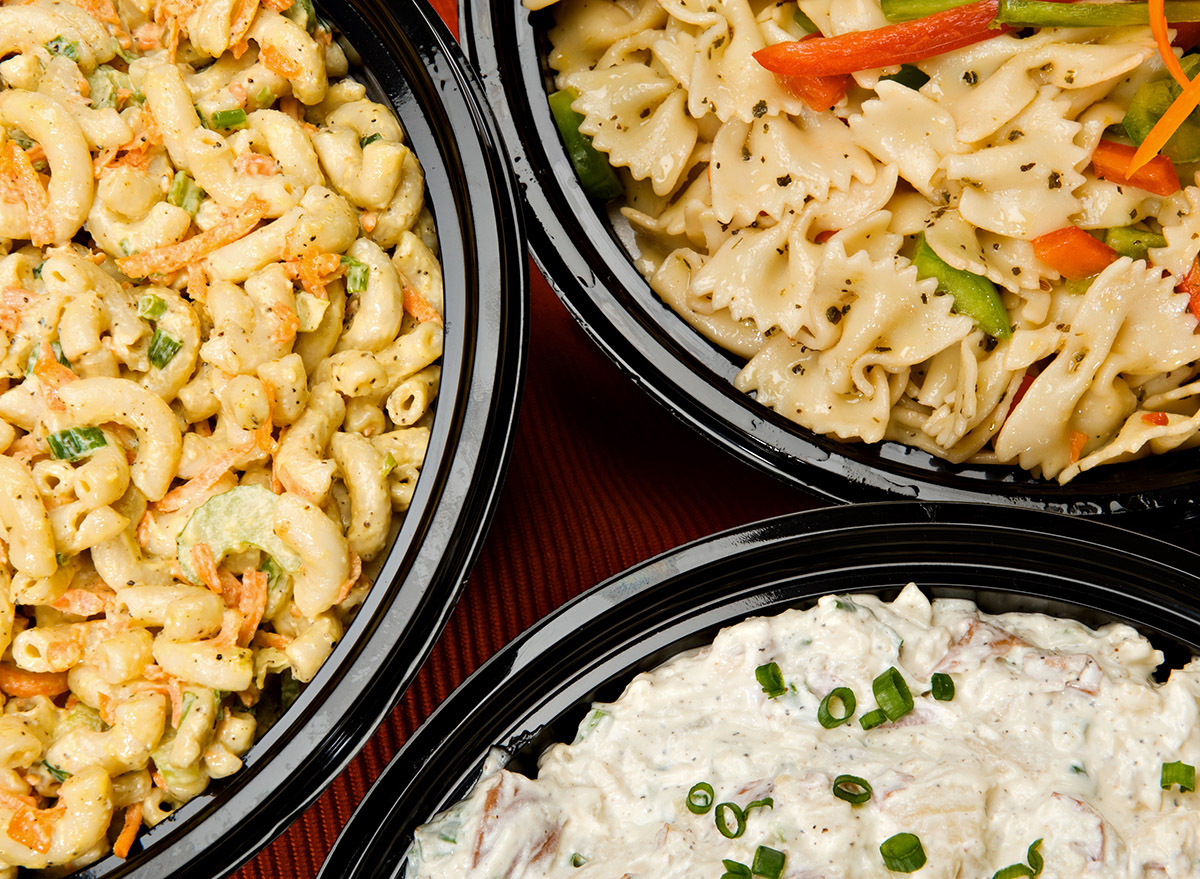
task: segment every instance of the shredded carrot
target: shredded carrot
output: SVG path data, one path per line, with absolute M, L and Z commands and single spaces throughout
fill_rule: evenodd
M 32 245 L 44 246 L 54 242 L 54 230 L 49 209 L 49 197 L 41 178 L 35 170 L 26 152 L 12 140 L 5 142 L 0 154 L 0 177 L 19 195 L 27 213 Z
M 167 790 L 168 788 L 166 781 L 161 774 L 156 770 L 150 774 L 155 786 L 163 790 Z
M 295 339 L 299 326 L 299 319 L 295 309 L 291 308 L 286 304 L 281 302 L 276 302 L 271 305 L 269 312 L 274 318 L 273 325 L 269 335 L 271 341 L 280 345 L 285 345 Z
M 1180 63 L 1173 50 L 1168 30 L 1170 26 L 1166 17 L 1164 0 L 1148 0 L 1148 10 L 1150 27 L 1157 48 L 1166 68 L 1178 84 L 1186 88 L 1189 81 Z
M 104 171 L 113 164 L 117 155 L 117 147 L 111 147 L 98 154 L 93 161 L 93 176 L 97 179 L 101 177 Z
M 6 662 L 0 662 L 0 691 L 15 698 L 30 698 L 39 694 L 52 698 L 67 692 L 69 688 L 66 672 L 31 672 Z
M 207 639 L 204 643 L 219 647 L 231 647 L 236 645 L 242 625 L 243 619 L 241 612 L 236 609 L 240 594 L 240 585 L 234 576 L 228 574 L 227 585 L 223 593 L 228 609 L 223 616 L 221 629 L 214 638 Z
M 321 299 L 328 299 L 326 287 L 328 283 L 345 273 L 339 254 L 320 251 L 314 247 L 308 250 L 298 259 L 291 259 L 285 262 L 285 269 L 291 280 L 299 280 L 305 291 Z
M 277 173 L 278 169 L 277 163 L 272 156 L 253 152 L 247 152 L 237 157 L 235 161 L 235 168 L 239 173 L 254 175 L 269 176 Z
M 1141 417 L 1143 422 L 1149 425 L 1160 426 L 1166 426 L 1169 422 L 1169 415 L 1165 412 L 1143 412 Z
M 206 302 L 208 286 L 207 274 L 203 261 L 198 258 L 187 263 L 187 283 L 186 290 L 188 297 L 194 302 L 201 303 Z
M 36 165 L 38 162 L 45 161 L 47 157 L 41 144 L 35 144 L 24 152 L 32 165 Z
M 304 117 L 304 108 L 298 99 L 288 96 L 281 99 L 279 103 L 279 110 L 290 116 L 298 121 L 302 121 Z
M 268 69 L 290 80 L 298 78 L 303 72 L 303 67 L 299 62 L 286 56 L 274 46 L 268 45 L 262 48 L 260 59 Z
M 441 316 L 417 290 L 406 283 L 403 287 L 403 308 L 420 323 L 432 321 L 440 326 L 444 323 Z
M 58 806 L 48 809 L 42 810 L 27 806 L 20 810 L 13 816 L 8 825 L 8 835 L 12 840 L 29 849 L 44 854 L 50 851 L 55 826 L 67 810 L 64 806 Z
M 370 234 L 376 228 L 378 221 L 378 214 L 374 211 L 364 211 L 360 216 L 360 224 L 364 231 Z
M 182 485 L 171 490 L 161 499 L 152 505 L 153 511 L 169 513 L 194 505 L 207 492 L 227 473 L 237 460 L 249 453 L 255 447 L 252 440 L 241 445 L 229 449 L 215 457 L 202 471 Z
M 15 333 L 19 329 L 21 317 L 25 309 L 33 301 L 33 294 L 21 287 L 11 285 L 0 292 L 0 328 L 11 333 Z
M 1136 151 L 1130 164 L 1129 174 L 1134 174 L 1156 156 L 1179 127 L 1196 107 L 1200 105 L 1200 76 L 1186 84 L 1181 93 L 1153 127 Z
M 1081 431 L 1073 430 L 1070 433 L 1070 463 L 1076 463 L 1079 459 L 1083 448 L 1087 441 L 1087 435 Z
M 294 4 L 294 0 L 262 0 L 262 5 L 271 10 L 277 12 L 282 13 L 291 8 Z
M 274 389 L 270 383 L 260 380 L 268 401 L 268 410 L 266 419 L 255 429 L 253 445 L 269 454 L 274 454 L 276 446 L 273 440 L 273 433 L 274 429 L 273 418 L 276 407 L 276 399 Z
M 70 589 L 53 602 L 51 606 L 60 611 L 83 617 L 91 617 L 104 612 L 108 606 L 108 602 L 104 596 L 93 591 L 82 589 Z
M 196 543 L 192 550 L 193 563 L 197 570 L 203 583 L 215 593 L 221 594 L 223 589 L 215 560 L 209 547 L 206 543 Z
M 112 712 L 113 704 L 115 700 L 103 691 L 97 692 L 98 712 L 102 720 L 106 723 L 112 725 L 115 719 Z
M 1200 255 L 1194 259 L 1186 273 L 1176 288 L 1177 292 L 1188 296 L 1190 312 L 1200 321 Z M 1196 329 L 1200 330 L 1200 324 Z
M 248 33 L 258 10 L 259 0 L 240 0 L 237 6 L 237 11 L 231 24 L 230 46 L 246 42 Z
M 165 29 L 164 24 L 153 22 L 148 22 L 134 29 L 132 36 L 133 44 L 138 51 L 145 52 L 161 48 L 163 44 L 161 39 Z
M 242 588 L 238 608 L 243 618 L 236 642 L 238 646 L 247 646 L 253 637 L 265 611 L 269 579 L 266 573 L 261 571 L 247 571 L 242 578 Z
M 259 631 L 254 637 L 252 642 L 254 646 L 268 647 L 280 650 L 284 649 L 291 643 L 293 639 L 278 633 L 266 631 Z
M 248 234 L 265 215 L 268 207 L 267 202 L 252 194 L 242 206 L 224 220 L 211 228 L 179 243 L 118 259 L 117 266 L 129 277 L 142 278 L 152 274 L 165 274 L 179 269 L 207 254 Z
M 78 378 L 72 370 L 58 362 L 54 354 L 52 346 L 48 338 L 43 340 L 39 350 L 39 355 L 32 372 L 39 380 L 39 390 L 46 406 L 52 410 L 62 412 L 65 408 L 57 393 L 57 389 Z
M 132 43 L 130 36 L 125 30 L 122 22 L 112 0 L 72 0 L 75 4 L 86 11 L 95 18 L 99 19 L 109 26 L 109 31 L 118 41 L 123 48 L 129 48 Z
M 36 797 L 29 795 L 16 794 L 9 791 L 0 789 L 0 807 L 14 811 L 27 807 L 37 807 L 39 801 Z
M 127 807 L 122 828 L 113 846 L 113 854 L 117 857 L 123 859 L 127 858 L 142 823 L 142 805 L 140 801 Z
M 136 539 L 138 544 L 143 547 L 147 546 L 152 535 L 153 530 L 158 526 L 151 509 L 147 509 L 139 522 L 135 533 Z
M 343 583 L 335 600 L 335 604 L 342 602 L 347 598 L 350 592 L 361 576 L 362 568 L 361 559 L 357 553 L 350 549 L 350 571 L 347 580 Z

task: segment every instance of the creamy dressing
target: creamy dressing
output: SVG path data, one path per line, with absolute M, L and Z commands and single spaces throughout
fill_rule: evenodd
M 1159 686 L 1149 677 L 1163 657 L 1135 629 L 1117 623 L 1094 631 L 1075 621 L 1036 614 L 985 615 L 968 600 L 928 599 L 912 584 L 891 604 L 870 596 L 826 596 L 813 609 L 748 620 L 719 632 L 713 643 L 637 676 L 613 704 L 597 704 L 571 745 L 557 744 L 542 754 L 536 781 L 492 765 L 468 798 L 417 830 L 409 856 L 408 877 L 624 879 L 719 879 L 726 859 L 750 866 L 760 845 L 785 853 L 784 879 L 846 879 L 889 875 L 879 845 L 897 833 L 916 834 L 928 859 L 917 877 L 985 877 L 1026 859 L 1030 845 L 1040 838 L 1045 879 L 1088 876 L 1126 879 L 1180 879 L 1200 876 L 1200 794 L 1160 788 L 1163 763 L 1200 764 L 1200 660 L 1194 660 Z M 876 706 L 871 682 L 891 666 L 900 671 L 915 700 L 912 712 L 868 731 L 858 721 Z M 749 810 L 743 835 L 730 839 L 718 832 L 713 811 L 695 815 L 685 806 L 689 790 L 700 781 L 713 785 L 716 803 L 746 804 L 769 797 L 773 805 Z M 827 730 L 818 721 L 818 705 L 836 687 L 850 687 L 858 702 L 853 720 Z M 856 806 L 832 794 L 833 781 L 842 773 L 864 778 L 873 788 L 869 801 Z M 769 699 L 754 672 L 772 661 L 779 666 L 788 692 Z M 929 691 L 934 672 L 950 674 L 956 688 L 952 701 L 936 701 Z

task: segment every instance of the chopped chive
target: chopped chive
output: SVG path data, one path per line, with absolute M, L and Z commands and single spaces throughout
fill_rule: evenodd
M 869 730 L 879 726 L 887 721 L 887 717 L 883 710 L 879 709 L 875 709 L 860 716 L 860 725 L 865 730 Z
M 79 427 L 66 429 L 48 435 L 47 440 L 52 456 L 57 460 L 76 461 L 107 445 L 107 440 L 101 430 L 95 427 Z
M 787 688 L 784 682 L 781 670 L 777 663 L 771 662 L 756 668 L 755 675 L 756 679 L 769 698 L 775 698 L 787 692 Z
M 780 879 L 786 859 L 785 853 L 765 846 L 760 845 L 756 850 L 751 869 L 752 873 L 757 876 L 765 877 L 765 879 Z
M 862 804 L 870 800 L 873 790 L 870 784 L 864 778 L 846 774 L 836 776 L 831 790 L 835 796 L 854 805 Z
M 831 729 L 848 722 L 852 717 L 856 708 L 856 699 L 852 690 L 847 687 L 837 687 L 824 697 L 818 708 L 818 721 L 824 729 Z M 836 716 L 830 712 L 830 703 L 834 700 L 840 702 L 844 712 L 842 716 Z
M 751 875 L 751 869 L 744 864 L 730 859 L 723 859 L 722 862 L 726 872 L 722 874 L 721 879 L 750 879 Z
M 56 552 L 55 556 L 56 558 L 56 564 L 60 567 L 68 563 L 70 559 L 70 555 L 63 552 Z
M 43 44 L 44 48 L 52 55 L 61 55 L 66 57 L 78 63 L 80 59 L 78 43 L 70 40 L 60 34 Z
M 746 816 L 743 810 L 734 803 L 730 802 L 724 802 L 717 805 L 714 816 L 716 826 L 721 835 L 728 839 L 738 838 L 744 834 L 746 827 Z M 729 825 L 728 815 L 732 815 L 734 823 L 732 829 Z
M 955 686 L 952 678 L 948 674 L 942 673 L 933 673 L 931 680 L 931 686 L 933 698 L 938 701 L 952 701 L 955 695 Z
M 1168 791 L 1173 785 L 1177 785 L 1181 791 L 1190 792 L 1195 790 L 1195 767 L 1179 761 L 1169 763 L 1163 763 L 1161 773 L 1161 788 Z
M 1032 843 L 1027 851 L 1027 857 L 1028 865 L 1019 863 L 1008 866 L 994 873 L 992 879 L 1036 879 L 1040 874 L 1044 865 L 1044 861 L 1038 849 L 1044 839 L 1040 838 Z
M 240 108 L 213 111 L 209 119 L 211 129 L 227 129 L 243 127 L 247 122 L 247 115 L 244 109 Z
M 62 770 L 43 760 L 42 764 L 53 778 L 60 783 L 71 777 L 72 773 Z
M 137 308 L 138 316 L 147 320 L 155 321 L 162 317 L 166 312 L 167 308 L 167 302 L 161 297 L 154 294 L 146 294 L 139 298 Z
M 921 868 L 926 862 L 926 855 L 919 839 L 916 835 L 909 833 L 899 833 L 887 839 L 880 847 L 880 851 L 887 869 L 894 872 L 911 873 Z
M 368 265 L 352 257 L 342 255 L 341 264 L 347 267 L 346 292 L 351 293 L 363 293 L 367 288 L 370 269 Z
M 158 369 L 164 368 L 175 356 L 182 347 L 182 342 L 169 335 L 156 327 L 150 343 L 148 355 L 151 364 Z
M 895 721 L 913 710 L 914 704 L 910 690 L 898 670 L 892 666 L 873 680 L 872 687 L 877 703 L 889 721 Z
M 712 807 L 715 797 L 714 787 L 706 782 L 699 782 L 690 789 L 686 799 L 686 807 L 691 813 L 699 815 L 707 813 Z
M 744 808 L 743 813 L 748 817 L 752 810 L 758 808 L 769 808 L 773 809 L 773 799 L 769 797 L 766 797 L 761 799 L 752 801 Z
M 377 141 L 382 140 L 382 135 L 379 133 L 373 133 L 370 135 L 360 138 L 360 148 L 364 148 L 369 145 Z

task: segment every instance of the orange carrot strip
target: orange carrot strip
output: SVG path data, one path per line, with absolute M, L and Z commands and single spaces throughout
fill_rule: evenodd
M 403 287 L 403 308 L 421 323 L 432 321 L 439 325 L 443 324 L 442 317 L 419 292 L 406 283 Z
M 247 646 L 254 636 L 266 608 L 269 578 L 264 571 L 247 571 L 242 578 L 242 588 L 238 608 L 243 617 L 236 642 L 238 646 Z
M 47 672 L 43 673 L 26 671 L 6 662 L 0 662 L 0 691 L 15 698 L 29 698 L 40 694 L 52 698 L 68 692 L 69 688 L 66 672 Z
M 1037 258 L 1070 280 L 1076 280 L 1096 275 L 1119 257 L 1116 251 L 1078 227 L 1070 226 L 1036 237 L 1032 241 L 1034 253 Z
M 65 806 L 58 806 L 50 809 L 42 810 L 26 806 L 17 812 L 10 821 L 8 827 L 8 836 L 25 847 L 43 854 L 49 852 L 55 826 L 66 811 Z
M 113 854 L 117 857 L 123 859 L 127 858 L 142 823 L 142 803 L 139 801 L 126 808 L 123 826 L 113 846 Z
M 21 317 L 25 309 L 33 301 L 33 294 L 21 287 L 11 285 L 0 292 L 0 328 L 11 333 L 15 333 L 19 329 Z
M 1196 107 L 1200 105 L 1200 76 L 1186 85 L 1181 93 L 1154 126 L 1136 151 L 1130 165 L 1130 173 L 1136 173 L 1160 152 L 1165 144 Z
M 221 579 L 217 570 L 216 562 L 208 545 L 202 542 L 196 544 L 192 550 L 193 563 L 203 583 L 215 593 L 221 594 L 223 590 Z
M 1166 17 L 1164 0 L 1149 0 L 1148 5 L 1149 24 L 1157 48 L 1166 68 L 1179 85 L 1185 87 L 1189 84 L 1189 80 L 1173 50 L 1168 30 L 1170 26 Z
M 272 156 L 251 152 L 239 155 L 235 161 L 235 169 L 241 173 L 253 175 L 268 176 L 275 174 L 278 169 L 277 163 Z
M 1087 441 L 1087 435 L 1081 431 L 1073 430 L 1070 433 L 1070 462 L 1075 463 L 1079 460 L 1082 450 Z
M 142 278 L 152 274 L 164 274 L 183 268 L 189 263 L 227 244 L 240 239 L 250 232 L 265 215 L 268 207 L 267 203 L 253 194 L 247 201 L 230 216 L 208 230 L 176 244 L 168 245 L 149 251 L 118 259 L 117 264 L 121 271 L 130 277 Z
M 190 261 L 187 265 L 187 283 L 186 292 L 193 302 L 205 302 L 207 297 L 208 281 L 205 267 L 203 261 L 198 259 Z
M 266 67 L 276 73 L 288 79 L 294 79 L 302 74 L 303 68 L 299 62 L 284 55 L 276 47 L 268 45 L 260 52 L 260 58 Z
M 284 12 L 291 8 L 294 4 L 294 0 L 262 0 L 262 5 L 267 8 L 280 13 Z
M 97 615 L 104 612 L 107 606 L 104 596 L 85 589 L 70 589 L 53 602 L 51 606 L 58 610 L 78 616 L 89 617 Z
M 152 505 L 152 509 L 157 512 L 173 512 L 193 504 L 229 471 L 235 462 L 253 449 L 254 441 L 252 440 L 239 446 L 229 449 L 215 457 L 202 471 L 182 485 L 171 490 L 161 499 Z
M 230 45 L 240 44 L 246 41 L 248 33 L 258 10 L 259 0 L 242 0 L 238 5 L 238 10 L 231 24 L 231 32 Z
M 1143 412 L 1141 417 L 1143 422 L 1149 425 L 1160 426 L 1166 426 L 1169 422 L 1169 415 L 1165 412 Z
M 339 591 L 338 595 L 335 600 L 335 604 L 345 600 L 360 577 L 362 571 L 361 558 L 351 549 L 350 554 L 351 567 L 348 578 Z
M 0 167 L 5 178 L 19 194 L 27 213 L 32 245 L 44 246 L 54 242 L 54 231 L 49 212 L 49 197 L 40 177 L 34 169 L 28 155 L 12 140 L 5 142 L 0 158 Z
M 17 794 L 4 790 L 0 790 L 0 808 L 5 808 L 14 811 L 27 807 L 37 807 L 39 801 L 35 796 Z

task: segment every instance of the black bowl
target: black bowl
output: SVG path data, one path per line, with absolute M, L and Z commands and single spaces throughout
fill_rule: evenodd
M 447 620 L 483 539 L 507 465 L 525 360 L 528 316 L 528 266 L 512 180 L 488 110 L 453 38 L 426 3 L 413 2 L 399 15 L 383 0 L 353 0 L 323 10 L 361 53 L 377 98 L 391 102 L 426 173 L 426 199 L 437 220 L 445 285 L 445 344 L 442 379 L 428 454 L 411 505 L 367 599 L 329 660 L 277 724 L 247 753 L 243 770 L 218 782 L 163 823 L 140 836 L 128 861 L 110 857 L 76 874 L 82 877 L 224 877 L 291 824 L 360 750 L 417 671 Z
M 631 236 L 627 222 L 583 194 L 546 103 L 550 80 L 544 61 L 552 8 L 530 14 L 518 0 L 464 0 L 461 17 L 464 47 L 481 75 L 523 191 L 529 240 L 534 257 L 564 304 L 604 351 L 648 393 L 717 444 L 750 463 L 827 499 L 848 502 L 894 499 L 982 501 L 1087 515 L 1101 515 L 1193 506 L 1200 497 L 1200 451 L 1179 452 L 1127 464 L 1106 466 L 1082 474 L 1066 486 L 1034 477 L 1015 466 L 954 465 L 911 447 L 891 442 L 875 445 L 841 442 L 801 428 L 732 387 L 742 362 L 710 343 L 659 299 L 632 263 L 620 238 Z
M 512 756 L 508 766 L 533 774 L 538 754 L 554 741 L 571 741 L 592 700 L 613 700 L 633 676 L 686 649 L 709 642 L 719 629 L 751 616 L 808 606 L 824 594 L 867 592 L 891 597 L 912 580 L 933 596 L 969 597 L 988 612 L 1029 611 L 1072 617 L 1094 626 L 1117 620 L 1131 624 L 1161 648 L 1173 667 L 1200 653 L 1200 577 L 1193 573 L 1200 558 L 1173 546 L 1094 521 L 1041 512 L 974 505 L 889 503 L 826 509 L 769 520 L 698 541 L 630 569 L 558 609 L 501 650 L 451 695 L 405 744 L 359 805 L 325 862 L 320 877 L 388 877 L 400 875 L 414 828 L 468 793 L 491 746 L 501 747 Z

